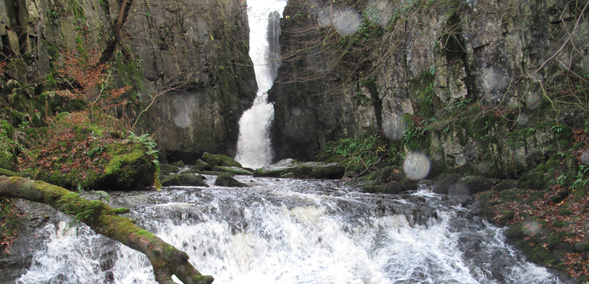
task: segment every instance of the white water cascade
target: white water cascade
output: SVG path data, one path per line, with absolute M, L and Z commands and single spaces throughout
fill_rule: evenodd
M 213 275 L 217 284 L 361 284 L 459 283 L 463 284 L 538 283 L 550 284 L 565 283 L 546 269 L 528 262 L 504 241 L 503 229 L 488 224 L 460 205 L 462 201 L 431 193 L 426 189 L 414 193 L 394 196 L 361 193 L 339 181 L 280 179 L 237 176 L 240 181 L 250 184 L 249 188 L 226 188 L 213 186 L 215 176 L 206 176 L 211 187 L 179 187 L 165 188 L 160 192 L 131 192 L 112 194 L 109 203 L 115 207 L 131 208 L 131 218 L 136 219 L 138 225 L 152 231 L 167 242 L 188 253 L 191 263 L 204 274 Z M 90 283 L 127 284 L 156 284 L 150 263 L 143 254 L 94 233 L 86 227 L 58 213 L 57 220 L 50 218 L 45 226 L 32 235 L 45 241 L 43 245 L 31 247 L 36 252 L 29 268 L 17 279 L 16 284 L 67 284 Z
M 236 160 L 246 167 L 257 168 L 270 164 L 273 157 L 270 138 L 270 130 L 274 115 L 273 104 L 267 101 L 268 93 L 277 75 L 277 70 L 281 63 L 278 39 L 280 32 L 279 21 L 287 0 L 248 0 L 248 19 L 250 32 L 249 37 L 250 50 L 249 54 L 253 62 L 258 91 L 252 107 L 244 112 L 239 122 L 239 133 Z

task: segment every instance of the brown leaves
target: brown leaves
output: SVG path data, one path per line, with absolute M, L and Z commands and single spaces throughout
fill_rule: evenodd
M 502 199 L 499 193 L 494 193 L 488 200 L 494 215 L 493 220 L 499 224 L 520 225 L 526 234 L 522 239 L 530 246 L 549 251 L 554 250 L 554 238 L 558 237 L 557 242 L 568 244 L 571 249 L 576 246 L 583 247 L 589 245 L 589 234 L 587 230 L 589 226 L 589 196 L 585 196 L 581 199 L 575 198 L 574 194 L 561 194 L 570 192 L 570 187 L 559 186 L 552 186 L 550 190 L 542 194 L 532 190 L 519 192 L 513 199 L 507 200 Z M 565 254 L 564 268 L 568 274 L 574 277 L 589 275 L 589 261 L 587 253 L 578 253 L 572 250 Z M 507 212 L 513 212 L 513 218 L 506 221 Z M 555 199 L 559 201 L 553 203 L 554 197 L 560 195 L 564 198 Z
M 7 62 L 3 61 L 4 62 L 0 62 L 0 75 L 3 75 L 4 73 L 4 69 L 7 64 Z
M 58 122 L 52 124 L 45 140 L 41 142 L 38 146 L 39 151 L 35 159 L 26 161 L 24 165 L 25 168 L 35 168 L 50 174 L 51 175 L 56 172 L 65 173 L 76 171 L 81 180 L 85 180 L 89 173 L 93 173 L 100 174 L 104 173 L 105 164 L 111 159 L 104 149 L 108 145 L 113 143 L 114 139 L 110 137 L 109 133 L 103 133 L 101 137 L 95 136 L 89 127 L 92 127 L 85 112 L 77 112 L 69 115 Z
M 98 105 L 101 110 L 109 110 L 120 106 L 125 107 L 128 101 L 122 97 L 126 93 L 131 89 L 131 86 L 125 86 L 118 88 L 114 87 L 109 75 L 108 70 L 111 66 L 100 62 L 100 52 L 94 49 L 90 49 L 84 54 L 75 54 L 69 51 L 61 51 L 64 60 L 63 64 L 56 71 L 68 84 L 66 88 L 61 90 L 56 90 L 57 95 L 73 99 L 77 99 L 86 101 L 93 105 Z
M 578 253 L 566 253 L 565 256 L 565 265 L 567 266 L 566 270 L 571 276 L 576 277 L 583 275 L 589 275 L 589 259 L 584 259 L 582 254 Z

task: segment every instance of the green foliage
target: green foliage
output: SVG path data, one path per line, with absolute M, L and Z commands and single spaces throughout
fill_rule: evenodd
M 346 138 L 335 141 L 328 142 L 321 152 L 317 155 L 316 159 L 331 162 L 336 162 L 345 167 L 347 172 L 354 172 L 358 174 L 363 171 L 373 168 L 378 164 L 385 161 L 396 161 L 398 154 L 395 147 L 391 147 L 388 142 L 374 135 L 366 135 L 358 138 Z
M 12 243 L 16 238 L 16 227 L 17 221 L 16 214 L 14 208 L 14 203 L 13 199 L 0 198 L 0 252 L 3 253 L 10 247 Z
M 11 170 L 16 170 L 16 162 L 15 149 L 19 149 L 19 145 L 14 141 L 10 138 L 14 135 L 14 130 L 7 121 L 0 119 L 0 168 Z
M 582 200 L 583 197 L 586 196 L 589 185 L 589 165 L 583 164 L 579 164 L 577 172 L 573 182 L 572 181 L 571 188 L 576 200 Z
M 429 148 L 430 140 L 429 135 L 426 134 L 433 129 L 435 129 L 433 125 L 436 119 L 433 117 L 426 119 L 420 116 L 407 114 L 403 116 L 406 123 L 406 128 L 403 134 L 403 139 L 404 145 L 408 150 L 424 152 Z

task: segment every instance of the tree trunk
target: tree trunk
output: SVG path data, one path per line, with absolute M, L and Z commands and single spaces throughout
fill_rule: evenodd
M 122 0 L 120 4 L 119 14 L 116 21 L 114 23 L 112 39 L 108 41 L 105 49 L 102 53 L 101 57 L 99 61 L 99 65 L 107 63 L 113 56 L 117 46 L 121 46 L 122 32 L 121 34 L 122 27 L 126 20 L 129 14 L 131 7 L 133 3 L 133 0 Z M 127 58 L 129 52 L 123 48 L 123 53 Z
M 175 275 L 185 284 L 209 284 L 213 282 L 213 276 L 204 276 L 188 262 L 188 255 L 163 241 L 152 233 L 135 226 L 134 220 L 117 215 L 129 211 L 125 209 L 114 209 L 99 200 L 90 201 L 83 198 L 78 195 L 63 188 L 40 181 L 36 181 L 21 177 L 14 176 L 10 177 L 0 175 L 0 197 L 18 198 L 46 204 L 64 213 L 72 215 L 98 233 L 121 242 L 131 248 L 141 252 L 147 256 L 152 265 L 156 280 L 162 284 L 173 284 L 171 276 Z

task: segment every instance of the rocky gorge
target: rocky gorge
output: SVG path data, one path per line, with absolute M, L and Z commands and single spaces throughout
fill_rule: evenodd
M 281 66 L 268 98 L 275 108 L 271 136 L 275 168 L 245 169 L 236 163 L 215 161 L 214 157 L 236 157 L 239 119 L 256 97 L 256 82 L 249 50 L 246 0 L 119 1 L 105 0 L 0 0 L 1 93 L 0 112 L 0 167 L 73 189 L 129 189 L 159 187 L 159 172 L 180 172 L 167 164 L 182 162 L 192 166 L 188 171 L 160 177 L 164 186 L 206 186 L 200 173 L 283 178 L 349 178 L 368 193 L 404 193 L 417 190 L 423 177 L 435 192 L 451 196 L 466 196 L 463 206 L 478 204 L 479 214 L 509 229 L 506 234 L 534 262 L 556 269 L 581 284 L 589 277 L 588 254 L 589 118 L 588 2 L 579 0 L 491 1 L 289 0 L 280 20 Z M 427 162 L 427 171 L 416 179 L 406 174 L 408 156 Z M 99 84 L 79 73 L 92 74 L 96 69 L 102 71 Z M 76 74 L 63 70 L 78 65 L 87 67 Z M 245 184 L 238 181 L 225 180 L 235 188 Z M 420 163 L 408 167 L 421 172 Z M 89 117 L 79 117 L 86 110 Z

